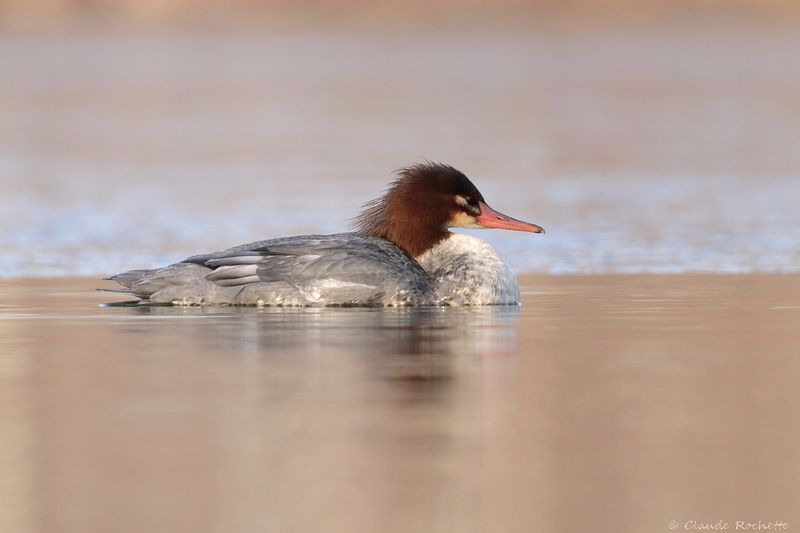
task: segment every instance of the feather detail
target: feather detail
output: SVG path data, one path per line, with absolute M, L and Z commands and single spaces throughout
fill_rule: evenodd
M 383 196 L 364 204 L 361 213 L 351 221 L 355 230 L 362 235 L 388 239 L 414 257 L 418 257 L 451 235 L 446 226 L 461 207 L 457 203 L 457 195 L 483 200 L 482 195 L 463 173 L 448 165 L 427 162 L 422 164 L 406 167 L 397 171 L 398 176 L 390 185 Z

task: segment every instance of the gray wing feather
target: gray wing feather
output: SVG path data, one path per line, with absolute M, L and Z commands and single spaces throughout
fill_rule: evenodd
M 233 280 L 235 279 L 256 276 L 258 268 L 257 264 L 251 264 L 226 265 L 215 268 L 211 273 L 206 276 L 208 280 L 217 282 L 223 280 Z
M 214 269 L 208 276 L 209 280 L 218 283 L 226 279 L 226 285 L 253 283 L 253 274 L 262 282 L 284 282 L 295 286 L 324 279 L 329 279 L 378 286 L 389 280 L 397 282 L 408 280 L 414 283 L 426 282 L 427 276 L 417 262 L 402 250 L 387 240 L 351 234 L 338 234 L 325 236 L 311 235 L 255 242 L 212 254 L 195 256 L 186 259 L 183 263 L 195 263 Z
M 240 255 L 234 255 L 217 259 L 211 259 L 202 263 L 205 266 L 212 268 L 237 265 L 248 265 L 256 262 L 262 257 L 252 252 L 247 252 Z
M 262 281 L 256 274 L 251 276 L 246 276 L 229 279 L 219 279 L 211 280 L 210 276 L 207 278 L 215 283 L 220 286 L 225 287 L 229 287 L 245 285 L 251 283 L 256 283 Z
M 172 301 L 208 303 L 218 302 L 251 304 L 263 301 L 267 303 L 364 303 L 423 304 L 431 301 L 432 285 L 428 275 L 414 259 L 388 240 L 348 233 L 322 236 L 315 235 L 284 238 L 250 243 L 216 253 L 193 256 L 179 263 L 160 269 L 127 272 L 111 278 L 138 296 L 155 301 Z

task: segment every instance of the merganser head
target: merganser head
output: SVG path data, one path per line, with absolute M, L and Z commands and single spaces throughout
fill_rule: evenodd
M 514 219 L 492 209 L 486 204 L 482 194 L 464 174 L 451 166 L 437 163 L 424 163 L 397 170 L 398 177 L 389 187 L 384 196 L 365 204 L 363 210 L 354 220 L 354 228 L 361 234 L 388 239 L 416 258 L 451 235 L 447 228 L 455 227 L 474 228 L 493 228 L 540 233 L 544 233 L 544 229 L 536 225 Z

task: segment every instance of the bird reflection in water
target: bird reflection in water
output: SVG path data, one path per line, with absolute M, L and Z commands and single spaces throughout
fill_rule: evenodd
M 384 379 L 409 385 L 446 385 L 459 373 L 480 364 L 480 357 L 509 355 L 516 351 L 516 325 L 519 315 L 519 306 L 388 308 L 319 308 L 183 307 L 140 305 L 116 310 L 135 320 L 124 322 L 130 333 L 152 337 L 155 331 L 169 336 L 171 343 L 189 344 L 199 351 L 211 351 L 228 356 L 258 354 L 259 358 L 277 359 L 286 364 L 292 360 L 299 365 L 315 364 L 334 365 L 353 365 L 378 370 Z M 166 327 L 154 327 L 154 322 Z

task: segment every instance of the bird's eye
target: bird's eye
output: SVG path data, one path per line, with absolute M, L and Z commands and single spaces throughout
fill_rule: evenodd
M 477 201 L 468 196 L 456 195 L 455 198 L 458 205 L 466 212 L 473 216 L 477 216 L 480 215 L 480 209 L 479 205 Z

